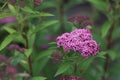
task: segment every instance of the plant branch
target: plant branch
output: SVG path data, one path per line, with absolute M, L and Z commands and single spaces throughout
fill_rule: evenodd
M 111 49 L 112 45 L 112 37 L 113 31 L 115 27 L 115 19 L 114 19 L 110 29 L 109 28 L 109 33 L 107 34 L 109 34 L 107 38 L 107 50 Z M 104 67 L 104 71 L 103 80 L 106 80 L 105 73 L 107 72 L 109 63 L 109 57 L 108 53 L 104 56 L 106 57 Z
M 64 4 L 63 0 L 61 0 L 59 4 L 59 15 L 60 25 L 61 33 L 64 33 L 65 32 L 64 23 Z
M 32 69 L 31 58 L 29 55 L 28 60 L 29 68 L 29 72 L 32 77 L 33 74 Z M 28 39 L 26 34 L 24 34 L 25 40 L 26 40 L 26 44 L 25 48 L 28 49 L 29 48 L 28 43 Z

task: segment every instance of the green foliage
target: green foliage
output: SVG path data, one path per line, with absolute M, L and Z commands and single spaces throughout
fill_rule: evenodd
M 27 58 L 31 55 L 33 49 L 31 47 L 30 49 L 26 49 L 24 53 L 25 54 Z
M 10 4 L 8 4 L 8 6 L 12 14 L 16 14 L 16 11 L 14 6 Z
M 53 50 L 48 50 L 44 51 L 38 54 L 37 52 L 38 55 L 36 55 L 33 61 L 33 66 L 34 64 L 33 68 L 33 71 L 34 75 L 39 75 L 40 71 L 44 68 L 47 63 L 49 59 L 49 56 L 52 54 Z
M 105 22 L 103 25 L 101 30 L 102 38 L 105 38 L 107 35 L 112 24 L 111 22 Z
M 44 77 L 33 77 L 29 80 L 46 80 L 46 78 Z
M 120 0 L 75 0 L 77 1 L 69 0 L 38 0 L 42 2 L 37 2 L 38 6 L 34 1 L 35 0 L 14 0 L 0 0 L 0 80 L 12 80 L 11 78 L 12 74 L 7 71 L 6 68 L 8 66 L 13 66 L 18 72 L 18 73 L 14 75 L 16 80 L 59 80 L 62 76 L 67 75 L 74 76 L 78 76 L 81 78 L 86 78 L 86 80 L 99 80 L 103 78 L 101 77 L 106 77 L 110 80 L 119 80 L 120 69 L 120 61 L 119 63 L 120 54 L 119 49 L 120 51 L 120 35 L 119 37 L 120 31 L 120 4 Z M 92 56 L 87 58 L 82 57 L 80 52 L 72 51 L 66 51 L 61 47 L 57 47 L 56 38 L 58 36 L 66 32 L 70 32 L 78 28 L 72 23 L 68 21 L 67 21 L 69 16 L 74 15 L 74 14 L 78 14 L 86 16 L 90 16 L 91 23 L 93 24 L 82 28 L 86 28 L 90 29 L 94 39 L 99 45 L 101 49 L 101 50 L 96 56 Z M 17 19 L 16 21 L 11 23 L 12 19 L 8 18 L 12 16 L 13 16 Z M 12 44 L 16 44 L 18 46 L 14 46 L 9 50 L 7 47 Z M 5 78 L 1 79 L 1 73 L 5 73 Z M 106 59 L 107 61 L 106 54 L 108 54 L 109 58 L 108 56 L 109 63 L 107 65 Z M 107 72 L 103 69 L 107 66 Z M 108 36 L 109 38 L 111 40 L 108 40 Z M 19 51 L 23 49 L 25 50 L 21 51 Z
M 44 22 L 37 27 L 39 28 L 37 28 L 32 32 L 34 33 L 38 32 L 42 30 L 47 27 L 57 23 L 58 21 L 57 20 L 53 20 L 53 21 Z
M 55 75 L 56 76 L 57 76 L 67 71 L 67 69 L 68 71 L 71 65 L 70 63 L 66 62 L 67 63 L 62 63 L 59 67 Z
M 91 3 L 95 8 L 104 13 L 106 12 L 106 7 L 107 9 L 108 3 L 104 0 L 86 0 Z
M 8 35 L 2 42 L 0 45 L 0 51 L 5 48 L 5 47 L 11 43 L 14 38 L 13 39 L 14 35 Z

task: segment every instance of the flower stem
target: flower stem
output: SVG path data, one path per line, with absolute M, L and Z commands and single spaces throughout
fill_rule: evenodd
M 107 40 L 107 50 L 111 49 L 112 43 L 112 37 L 113 31 L 115 27 L 115 19 L 114 19 L 110 29 L 109 30 L 109 34 Z M 104 74 L 102 80 L 108 80 L 106 78 L 106 74 L 108 70 L 108 68 L 109 62 L 110 62 L 108 53 L 104 56 L 106 57 L 104 67 Z
M 61 0 L 59 4 L 59 15 L 60 27 L 61 33 L 64 33 L 65 32 L 64 23 L 64 4 L 63 0 Z
M 33 73 L 32 70 L 31 57 L 29 55 L 28 59 L 29 69 L 29 73 L 32 77 Z M 30 48 L 28 46 L 28 39 L 26 34 L 24 34 L 24 35 L 26 42 L 26 47 L 25 45 L 26 49 Z

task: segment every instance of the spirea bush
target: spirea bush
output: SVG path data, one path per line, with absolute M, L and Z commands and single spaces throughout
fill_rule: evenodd
M 0 80 L 120 80 L 120 56 L 119 52 L 120 48 L 120 35 L 119 37 L 120 31 L 120 1 L 118 0 L 74 0 L 76 1 L 70 0 L 0 0 Z

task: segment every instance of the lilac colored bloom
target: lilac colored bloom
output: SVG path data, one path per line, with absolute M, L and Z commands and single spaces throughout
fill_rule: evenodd
M 89 29 L 77 29 L 69 33 L 65 33 L 60 36 L 58 36 L 56 40 L 57 40 L 57 43 L 58 47 L 64 47 L 62 48 L 66 51 L 74 50 L 73 51 L 81 52 L 81 55 L 86 58 L 88 58 L 90 56 L 94 56 L 98 53 L 96 52 L 99 52 L 99 47 L 95 40 L 93 40 L 92 35 Z
M 54 36 L 52 35 L 47 35 L 45 38 L 46 41 L 50 42 L 54 40 Z
M 53 52 L 51 56 L 53 58 L 53 62 L 56 63 L 60 63 L 63 57 L 63 55 L 57 50 Z
M 16 18 L 13 16 L 9 17 L 8 17 L 0 19 L 0 24 L 4 24 L 11 23 L 16 21 Z
M 37 6 L 41 5 L 43 1 L 44 0 L 34 0 L 34 5 Z
M 64 76 L 59 80 L 81 80 L 79 78 L 75 76 L 66 75 Z
M 91 25 L 90 19 L 86 16 L 82 16 L 77 14 L 77 15 L 72 16 L 68 18 L 68 21 L 71 22 L 79 27 L 80 26 L 84 26 Z
M 7 49 L 11 51 L 17 50 L 18 51 L 22 53 L 25 51 L 25 48 L 21 47 L 17 44 L 12 44 L 8 46 Z
M 6 62 L 8 62 L 8 58 L 5 56 L 0 54 L 0 62 L 8 63 Z
M 18 72 L 17 71 L 15 67 L 10 65 L 9 64 L 6 68 L 6 70 L 9 74 L 14 75 Z
M 40 49 L 43 50 L 45 50 L 49 48 L 49 46 L 47 45 L 42 44 L 44 45 L 40 45 Z

